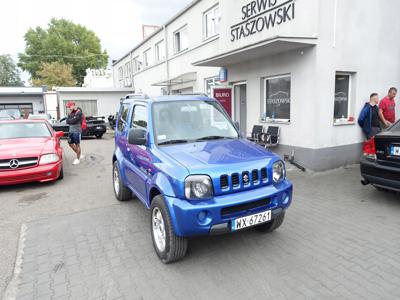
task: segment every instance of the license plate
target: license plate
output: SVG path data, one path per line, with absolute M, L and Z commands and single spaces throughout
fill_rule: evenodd
M 400 156 L 400 146 L 392 146 L 391 149 L 391 155 L 394 156 Z
M 272 211 L 270 210 L 251 215 L 233 220 L 232 223 L 232 231 L 235 231 L 261 224 L 270 221 L 272 216 Z

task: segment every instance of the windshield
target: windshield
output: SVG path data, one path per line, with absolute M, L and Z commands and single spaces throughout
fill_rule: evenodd
M 198 141 L 220 139 L 233 139 L 238 138 L 238 133 L 230 120 L 219 104 L 213 101 L 177 101 L 175 102 L 161 102 L 153 104 L 153 124 L 156 138 L 156 142 L 160 145 Z
M 45 123 L 2 123 L 0 126 L 0 139 L 28 138 L 41 137 L 52 137 L 49 129 Z
M 15 119 L 19 119 L 21 116 L 21 114 L 19 110 L 15 109 L 7 109 L 5 110 L 0 110 L 0 118 Z

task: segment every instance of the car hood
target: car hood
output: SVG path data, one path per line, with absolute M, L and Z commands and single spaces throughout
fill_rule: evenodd
M 191 174 L 198 173 L 207 174 L 218 171 L 222 173 L 229 172 L 237 172 L 241 169 L 256 168 L 268 165 L 272 159 L 276 160 L 277 156 L 266 149 L 244 139 L 237 139 L 233 140 L 222 140 L 194 143 L 160 147 L 160 150 L 171 158 L 187 168 Z
M 20 139 L 6 139 L 0 140 L 0 159 L 18 158 L 29 157 L 37 157 L 43 154 L 48 153 L 54 153 L 54 148 L 55 142 L 53 138 L 22 138 Z

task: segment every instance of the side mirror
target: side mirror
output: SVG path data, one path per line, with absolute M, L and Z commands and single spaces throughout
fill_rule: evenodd
M 134 145 L 143 146 L 147 145 L 146 132 L 145 130 L 136 128 L 134 128 L 130 130 L 128 136 L 128 143 Z
M 56 137 L 59 138 L 63 137 L 64 136 L 64 132 L 62 131 L 57 131 L 56 133 Z

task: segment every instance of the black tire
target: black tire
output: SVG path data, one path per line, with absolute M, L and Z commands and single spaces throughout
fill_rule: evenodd
M 62 180 L 64 177 L 64 172 L 62 167 L 58 178 L 56 179 L 58 180 Z
M 170 216 L 169 211 L 163 199 L 162 195 L 158 195 L 153 198 L 151 205 L 150 228 L 154 248 L 158 256 L 163 263 L 168 264 L 179 260 L 183 258 L 186 254 L 187 250 L 188 242 L 187 238 L 177 236 L 174 231 Z M 162 216 L 165 229 L 165 249 L 161 250 L 158 248 L 157 243 L 155 239 L 153 227 L 153 213 L 158 209 Z
M 264 233 L 268 233 L 272 232 L 277 229 L 281 226 L 284 220 L 285 216 L 285 212 L 282 212 L 270 222 L 257 226 L 254 228 L 257 230 Z
M 113 165 L 113 187 L 114 193 L 118 201 L 126 201 L 132 199 L 132 193 L 129 188 L 126 187 L 123 182 L 121 178 L 121 175 L 117 161 L 115 161 Z M 116 180 L 118 183 L 118 189 L 116 186 Z M 118 176 L 117 178 L 115 177 Z
M 103 134 L 98 134 L 94 136 L 98 139 L 101 139 L 103 136 Z

